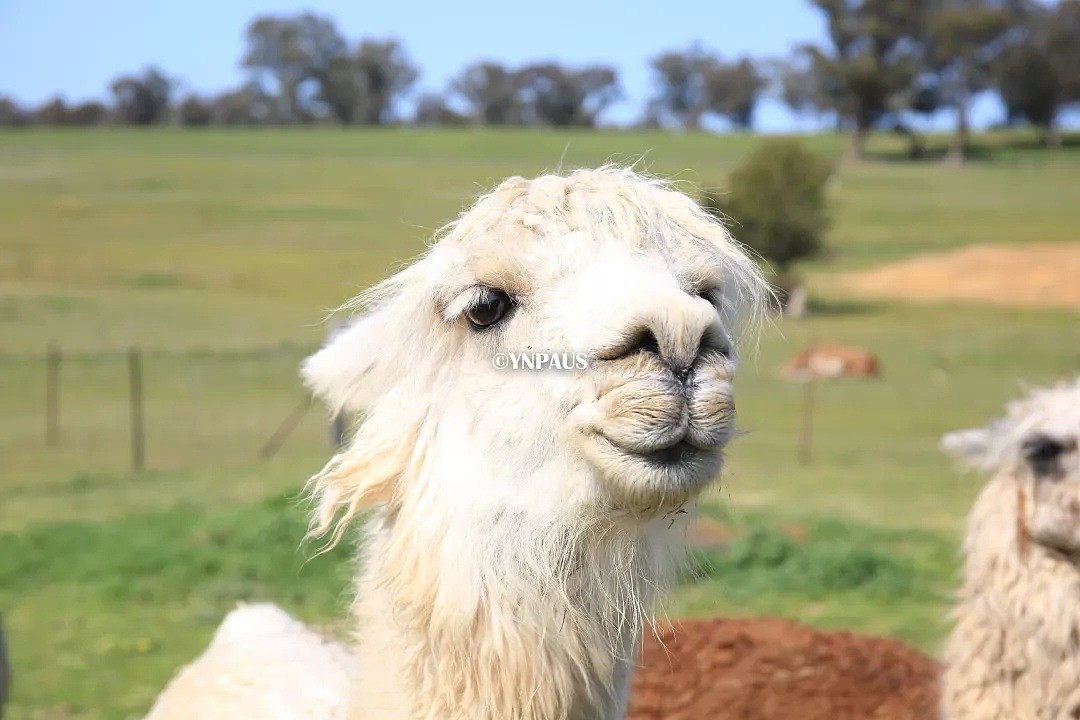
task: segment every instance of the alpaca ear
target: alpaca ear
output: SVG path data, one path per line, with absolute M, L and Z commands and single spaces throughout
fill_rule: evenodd
M 334 413 L 344 410 L 359 411 L 370 404 L 378 392 L 383 389 L 375 378 L 379 373 L 380 351 L 385 345 L 385 328 L 388 312 L 384 306 L 361 316 L 333 334 L 324 347 L 306 359 L 301 366 L 301 375 L 305 384 L 315 396 L 324 401 Z
M 970 429 L 951 432 L 942 437 L 940 446 L 943 451 L 965 466 L 986 469 L 992 465 L 992 450 L 994 439 L 994 426 L 984 428 Z

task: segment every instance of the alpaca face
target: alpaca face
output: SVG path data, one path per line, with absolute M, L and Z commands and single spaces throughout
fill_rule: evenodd
M 962 456 L 970 463 L 996 472 L 998 476 L 1018 485 L 1025 498 L 1022 513 L 1023 526 L 1031 540 L 1053 550 L 1080 558 L 1080 417 L 1080 380 L 1050 388 L 1033 391 L 1025 398 L 1009 405 L 1007 416 L 987 428 L 950 434 L 943 442 L 946 448 Z
M 722 452 L 734 427 L 733 379 L 735 368 L 733 341 L 718 312 L 720 269 L 689 245 L 668 252 L 631 250 L 625 243 L 600 242 L 582 233 L 553 242 L 540 262 L 517 262 L 512 273 L 472 272 L 464 298 L 454 297 L 446 306 L 462 310 L 449 318 L 459 335 L 456 351 L 463 359 L 444 411 L 473 427 L 469 444 L 482 447 L 506 469 L 507 458 L 530 459 L 504 491 L 550 505 L 571 496 L 587 502 L 644 512 L 666 510 L 689 499 L 719 474 Z M 538 351 L 576 361 L 536 370 L 493 367 L 492 357 L 526 358 Z M 593 480 L 569 488 L 549 474 Z M 519 255 L 529 258 L 528 246 Z
M 628 171 L 603 169 L 535 180 L 511 179 L 477 202 L 422 259 L 365 297 L 369 312 L 306 363 L 304 373 L 315 392 L 339 407 L 365 410 L 367 418 L 348 454 L 384 445 L 449 505 L 460 503 L 475 517 L 478 505 L 490 511 L 611 511 L 651 516 L 677 508 L 717 477 L 734 422 L 735 340 L 741 319 L 759 308 L 767 288 L 754 264 L 718 224 L 685 195 Z M 410 484 L 410 471 L 403 466 L 389 485 Z
M 1071 555 L 1080 555 L 1080 451 L 1077 446 L 1080 435 L 1080 391 L 1076 398 L 1076 417 L 1072 418 L 1075 427 L 1047 428 L 1048 432 L 1038 431 L 1029 434 L 1022 444 L 1021 449 L 1026 467 L 1034 485 L 1034 501 L 1027 530 L 1036 542 Z

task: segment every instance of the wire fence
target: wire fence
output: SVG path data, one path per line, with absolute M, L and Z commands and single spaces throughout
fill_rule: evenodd
M 33 477 L 128 470 L 136 472 L 240 464 L 268 460 L 281 453 L 325 453 L 329 444 L 340 439 L 341 421 L 331 423 L 302 387 L 296 370 L 309 349 L 289 346 L 256 351 L 196 351 L 173 353 L 136 349 L 94 354 L 65 353 L 61 346 L 50 346 L 39 357 L 0 356 L 0 393 L 5 405 L 0 422 L 0 469 Z

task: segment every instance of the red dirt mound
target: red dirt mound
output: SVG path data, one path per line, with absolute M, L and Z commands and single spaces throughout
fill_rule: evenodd
M 633 679 L 629 720 L 926 720 L 937 716 L 939 666 L 935 661 L 897 641 L 842 632 L 817 631 L 782 619 L 680 620 L 672 627 L 661 628 L 661 642 L 650 634 L 646 639 L 642 662 Z

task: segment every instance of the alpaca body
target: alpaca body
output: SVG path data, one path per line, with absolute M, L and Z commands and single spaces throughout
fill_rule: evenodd
M 945 717 L 949 720 L 973 719 L 998 720 L 1029 718 L 1036 720 L 1076 719 L 1080 703 L 1080 573 L 1070 560 L 1036 543 L 1026 543 L 1022 551 L 1017 531 L 1017 491 L 1012 478 L 995 478 L 983 489 L 973 508 L 964 547 L 968 561 L 953 618 L 955 626 L 945 648 Z
M 1006 416 L 985 428 L 952 433 L 943 438 L 942 447 L 968 464 L 993 473 L 970 511 L 963 548 L 965 558 L 963 582 L 953 614 L 954 628 L 944 649 L 943 714 L 946 720 L 1004 720 L 1011 717 L 1038 720 L 1066 720 L 1080 717 L 1080 447 L 1080 380 L 1032 391 L 1024 398 L 1009 404 Z
M 177 674 L 157 699 L 146 720 L 345 720 L 353 664 L 351 655 L 342 645 L 315 633 L 272 604 L 241 605 L 227 615 L 206 651 Z

